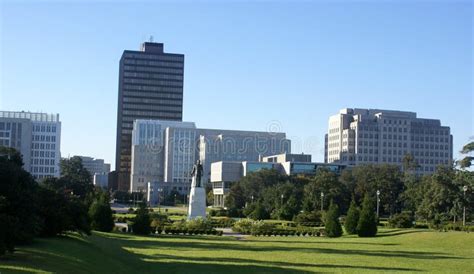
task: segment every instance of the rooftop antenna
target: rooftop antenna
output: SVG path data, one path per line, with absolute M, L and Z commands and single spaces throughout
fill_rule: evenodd
M 154 41 L 154 37 L 151 35 L 150 34 L 149 42 L 153 43 Z

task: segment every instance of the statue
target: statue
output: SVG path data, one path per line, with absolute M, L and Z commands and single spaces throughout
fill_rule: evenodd
M 202 186 L 201 181 L 202 180 L 203 168 L 200 160 L 197 160 L 195 165 L 194 165 L 191 173 L 192 177 L 192 181 L 189 198 L 188 220 L 199 218 L 206 218 L 206 195 L 205 190 Z
M 197 160 L 195 165 L 193 167 L 191 174 L 193 177 L 192 183 L 192 187 L 201 187 L 201 181 L 203 168 L 201 162 L 200 164 L 200 160 Z

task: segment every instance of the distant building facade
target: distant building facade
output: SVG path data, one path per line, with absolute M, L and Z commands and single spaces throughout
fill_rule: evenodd
M 341 164 L 337 164 L 315 163 L 311 162 L 311 155 L 282 153 L 283 154 L 274 155 L 263 157 L 258 161 L 225 161 L 213 162 L 211 165 L 211 181 L 213 189 L 214 201 L 214 207 L 225 207 L 225 198 L 229 191 L 232 184 L 250 173 L 259 171 L 264 169 L 271 170 L 276 170 L 282 174 L 290 176 L 295 175 L 314 176 L 319 169 L 328 169 L 337 174 L 339 174 L 348 166 Z
M 94 186 L 99 187 L 104 189 L 108 189 L 108 178 L 109 174 L 107 173 L 95 173 L 93 176 L 93 182 Z
M 325 146 L 325 157 L 328 163 L 338 163 L 350 165 L 355 165 L 379 163 L 393 164 L 402 166 L 405 155 L 411 155 L 419 166 L 417 174 L 428 174 L 433 173 L 438 165 L 451 165 L 453 157 L 453 139 L 448 126 L 442 126 L 440 120 L 417 118 L 416 112 L 370 109 L 342 109 L 339 113 L 329 118 L 328 131 Z
M 130 185 L 132 137 L 133 124 L 135 119 L 153 119 L 182 121 L 184 61 L 184 54 L 164 53 L 164 45 L 160 43 L 144 42 L 140 51 L 125 50 L 120 60 L 118 105 L 117 118 L 116 151 L 116 165 L 118 189 L 123 190 L 130 190 Z
M 53 114 L 26 112 L 6 111 L 0 111 L 0 145 L 15 148 L 22 154 L 25 170 L 29 171 L 36 179 L 40 179 L 50 177 L 59 177 L 60 148 L 61 130 L 61 123 L 59 120 L 59 114 Z
M 83 156 L 79 156 L 82 160 L 82 164 L 84 168 L 88 170 L 92 177 L 96 174 L 110 173 L 110 164 L 106 164 L 103 159 L 94 159 L 93 157 Z
M 148 182 L 157 182 L 174 181 L 171 175 L 174 171 L 174 161 L 182 163 L 185 159 L 184 154 L 188 155 L 190 150 L 194 153 L 193 149 L 173 145 L 181 143 L 186 141 L 181 133 L 180 129 L 195 129 L 195 123 L 160 120 L 135 120 L 132 135 L 131 176 L 130 192 L 142 192 L 146 191 Z M 175 157 L 174 150 L 183 149 L 183 154 Z M 194 143 L 194 138 L 186 142 L 189 143 Z M 178 166 L 175 170 L 179 170 Z M 194 160 L 194 155 L 191 160 Z
M 148 182 L 160 182 L 160 189 L 165 193 L 174 190 L 184 194 L 189 193 L 192 176 L 191 172 L 194 165 L 198 159 L 203 165 L 203 182 L 209 182 L 210 176 L 211 162 L 224 160 L 229 161 L 258 161 L 259 157 L 286 152 L 290 152 L 291 144 L 284 133 L 276 133 L 207 129 L 198 129 L 193 122 L 180 122 L 157 120 L 135 120 L 133 132 L 131 185 L 129 191 L 146 191 Z

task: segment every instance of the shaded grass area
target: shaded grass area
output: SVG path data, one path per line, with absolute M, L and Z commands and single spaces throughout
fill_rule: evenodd
M 41 239 L 29 246 L 20 247 L 16 253 L 0 261 L 0 273 L 46 273 L 50 272 L 67 273 L 303 273 L 326 272 L 372 272 L 377 273 L 389 271 L 410 272 L 444 272 L 471 273 L 474 262 L 474 234 L 459 232 L 436 232 L 424 230 L 407 230 L 389 229 L 381 231 L 377 238 L 360 238 L 353 236 L 345 236 L 337 239 L 310 237 L 250 237 L 244 240 L 237 240 L 232 237 L 202 236 L 178 236 L 164 235 L 157 237 L 140 237 L 126 234 L 96 233 L 89 237 L 82 237 L 75 235 L 59 238 Z

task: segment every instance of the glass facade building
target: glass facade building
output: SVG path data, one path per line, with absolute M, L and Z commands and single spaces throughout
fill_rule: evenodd
M 129 190 L 130 184 L 132 135 L 133 124 L 136 119 L 150 119 L 182 121 L 183 94 L 184 60 L 184 54 L 165 53 L 163 44 L 158 43 L 144 42 L 140 51 L 125 50 L 120 61 L 117 123 L 116 146 L 116 171 L 118 171 L 118 189 L 123 190 Z

